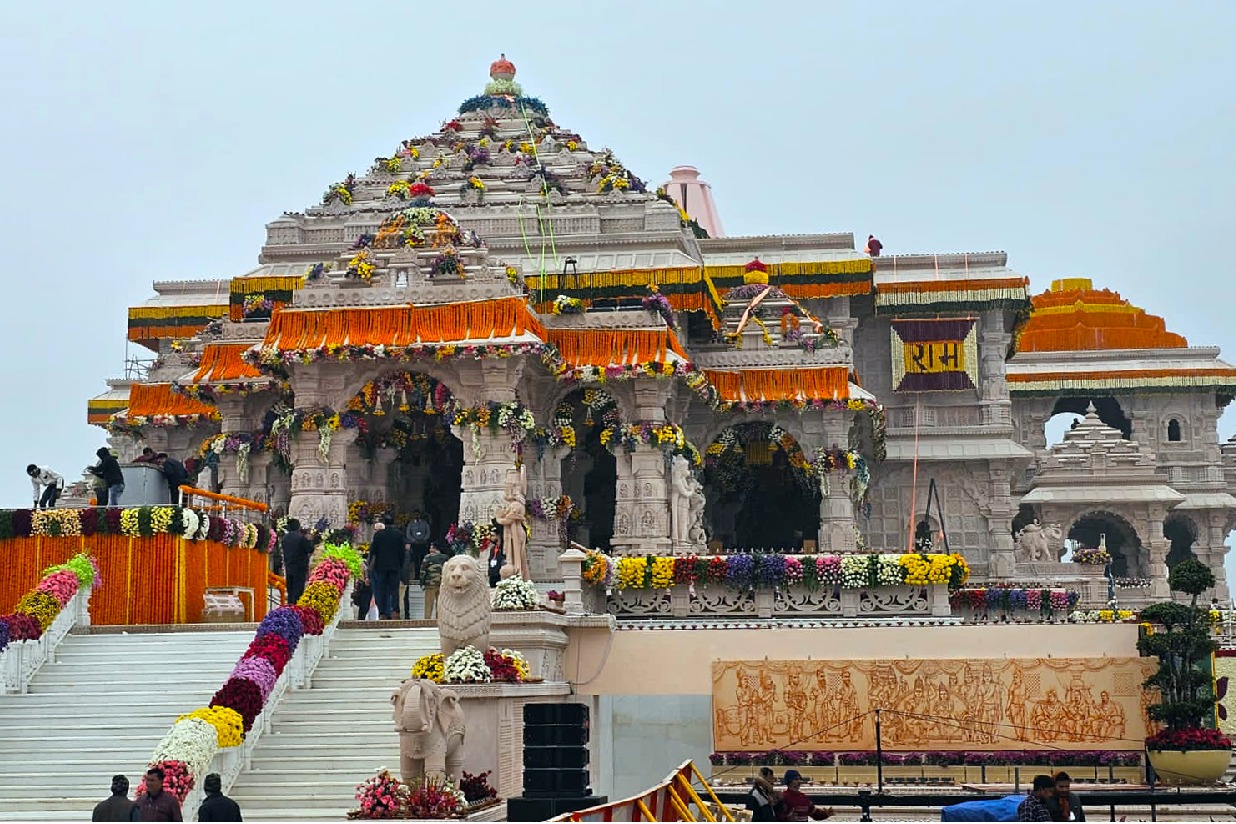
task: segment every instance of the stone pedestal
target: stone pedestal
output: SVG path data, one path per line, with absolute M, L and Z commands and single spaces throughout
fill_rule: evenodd
M 566 616 L 540 609 L 523 611 L 496 611 L 492 613 L 490 645 L 498 649 L 513 649 L 522 653 L 529 663 L 530 675 L 548 682 L 565 681 L 564 665 L 568 641 Z
M 836 553 L 847 553 L 856 551 L 856 540 L 853 504 L 849 496 L 849 476 L 845 474 L 837 474 L 829 478 L 829 487 L 827 492 L 822 494 L 820 508 L 819 550 L 823 552 Z
M 668 554 L 671 548 L 668 480 L 665 453 L 658 447 L 639 443 L 633 452 L 618 451 L 617 457 L 617 486 L 614 533 L 611 544 L 616 555 Z

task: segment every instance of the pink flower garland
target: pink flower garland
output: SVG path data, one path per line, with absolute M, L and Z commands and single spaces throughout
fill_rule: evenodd
M 350 578 L 350 572 L 346 564 L 341 560 L 333 558 L 328 558 L 317 565 L 307 580 L 307 585 L 320 581 L 328 583 L 342 594 Z
M 277 680 L 274 666 L 269 660 L 259 657 L 248 657 L 240 659 L 229 677 L 247 679 L 258 686 L 264 704 L 272 691 Z
M 62 608 L 67 604 L 77 592 L 80 584 L 76 574 L 69 570 L 62 570 L 44 577 L 36 587 L 36 592 L 46 593 L 54 597 Z

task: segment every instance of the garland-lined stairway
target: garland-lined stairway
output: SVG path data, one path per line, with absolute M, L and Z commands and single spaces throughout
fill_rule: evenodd
M 69 635 L 59 644 L 55 662 L 44 665 L 31 682 L 29 695 L 0 695 L 0 820 L 88 820 L 94 806 L 109 796 L 111 776 L 125 773 L 135 789 L 153 751 L 177 717 L 201 706 L 224 681 L 253 636 L 251 628 L 231 631 Z
M 340 628 L 332 639 L 328 655 L 318 664 L 310 689 L 288 691 L 275 709 L 270 730 L 262 736 L 254 751 L 251 766 L 242 773 L 230 793 L 248 820 L 343 820 L 348 810 L 355 808 L 355 787 L 383 767 L 399 775 L 399 742 L 393 726 L 390 696 L 418 658 L 437 651 L 439 640 L 436 627 L 397 627 L 370 621 L 361 628 Z

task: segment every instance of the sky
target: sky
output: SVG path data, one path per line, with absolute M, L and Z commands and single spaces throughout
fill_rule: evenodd
M 1236 327 L 1229 322 L 1230 277 L 1215 265 L 1213 247 L 1234 222 L 1236 111 L 1229 80 L 1236 75 L 1236 3 L 1215 2 L 769 2 L 753 5 L 632 0 L 557 6 L 546 17 L 500 4 L 463 9 L 363 2 L 69 2 L 1 4 L 0 12 L 0 165 L 7 188 L 0 200 L 0 241 L 10 254 L 9 298 L 0 303 L 3 387 L 0 431 L 10 432 L 10 461 L 0 474 L 0 506 L 27 505 L 31 495 L 23 467 L 33 461 L 75 478 L 104 440 L 100 429 L 85 425 L 86 401 L 125 369 L 126 309 L 151 297 L 153 280 L 233 277 L 254 267 L 267 221 L 316 203 L 327 185 L 393 151 L 400 140 L 432 132 L 486 82 L 489 62 L 505 51 L 527 93 L 546 101 L 556 122 L 614 153 L 645 181 L 660 182 L 674 165 L 694 164 L 710 184 L 729 235 L 846 231 L 880 236 L 886 253 L 1004 250 L 1037 292 L 1059 277 L 1085 276 L 1159 315 L 1194 345 L 1219 345 L 1236 360 Z M 1236 412 L 1221 423 L 1222 440 L 1236 432 Z

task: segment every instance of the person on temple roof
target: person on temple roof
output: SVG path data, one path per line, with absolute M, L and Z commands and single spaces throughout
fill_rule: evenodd
M 34 509 L 47 509 L 54 508 L 57 500 L 65 485 L 64 478 L 57 473 L 44 467 L 40 467 L 35 464 L 29 464 L 26 469 L 27 474 L 31 479 L 33 490 Z
M 882 249 L 882 243 L 873 235 L 869 234 L 866 246 L 866 253 L 871 257 L 879 257 Z

